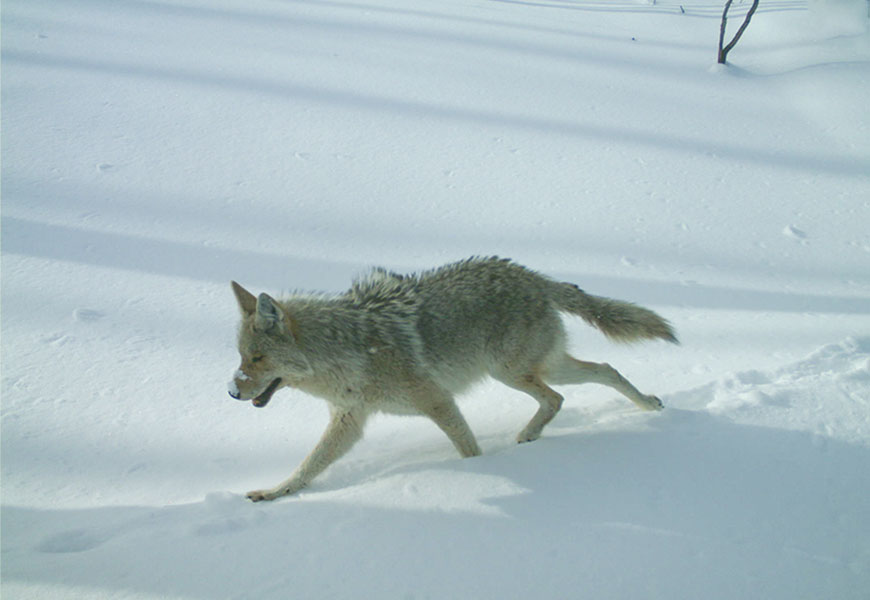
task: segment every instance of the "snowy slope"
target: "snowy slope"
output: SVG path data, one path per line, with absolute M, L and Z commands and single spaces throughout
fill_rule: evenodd
M 700 2 L 456 0 L 79 1 L 7 0 L 2 5 L 2 532 L 2 596 L 6 598 L 565 598 L 866 598 L 870 583 L 870 122 L 870 39 L 864 1 L 764 1 L 726 68 L 713 67 L 721 4 Z M 415 271 L 472 254 L 502 254 L 593 292 L 647 304 L 675 323 L 683 345 L 612 346 L 577 320 L 567 322 L 575 355 L 614 364 L 644 391 L 661 395 L 668 410 L 646 415 L 604 387 L 563 388 L 567 405 L 538 442 L 517 446 L 511 441 L 535 409 L 528 397 L 485 383 L 460 401 L 485 455 L 462 461 L 434 424 L 420 418 L 376 417 L 362 442 L 301 495 L 265 505 L 246 502 L 243 492 L 281 481 L 313 446 L 327 419 L 323 402 L 284 390 L 263 411 L 227 398 L 224 384 L 238 364 L 234 344 L 236 312 L 228 280 L 275 294 L 297 288 L 341 291 L 355 273 L 375 264 Z

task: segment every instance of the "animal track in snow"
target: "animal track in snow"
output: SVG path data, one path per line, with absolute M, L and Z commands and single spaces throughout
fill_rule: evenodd
M 806 232 L 792 225 L 787 225 L 782 232 L 784 236 L 791 238 L 805 244 L 807 243 L 807 238 L 808 236 Z
M 110 538 L 109 537 L 86 529 L 77 529 L 50 535 L 43 539 L 36 547 L 39 552 L 48 553 L 74 553 L 88 551 L 101 545 Z
M 102 319 L 106 314 L 96 310 L 84 308 L 78 308 L 73 311 L 73 317 L 76 321 L 83 322 L 93 322 Z

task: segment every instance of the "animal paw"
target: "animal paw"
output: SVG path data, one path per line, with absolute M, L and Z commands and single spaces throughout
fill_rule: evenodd
M 269 501 L 288 495 L 293 494 L 304 488 L 306 484 L 298 482 L 290 482 L 269 490 L 258 490 L 247 493 L 247 498 L 254 502 Z
M 258 502 L 266 500 L 273 500 L 279 496 L 271 492 L 263 490 L 254 491 L 248 492 L 246 496 L 250 500 L 254 502 Z
M 644 396 L 645 404 L 644 408 L 647 410 L 659 411 L 663 410 L 664 406 L 662 402 L 658 397 L 651 395 Z
M 522 430 L 518 435 L 516 439 L 518 443 L 525 443 L 537 440 L 540 436 L 541 432 L 539 431 L 536 432 L 532 431 Z

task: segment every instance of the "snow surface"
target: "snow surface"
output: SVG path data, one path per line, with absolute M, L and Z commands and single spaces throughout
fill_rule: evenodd
M 765 0 L 725 67 L 714 66 L 721 2 L 540 0 L 80 0 L 5 0 L 2 11 L 2 598 L 680 598 L 867 599 L 870 582 L 870 39 L 864 1 Z M 250 504 L 243 493 L 283 480 L 318 439 L 327 417 L 322 401 L 284 390 L 262 411 L 228 398 L 224 383 L 239 364 L 234 346 L 237 310 L 228 281 L 275 294 L 296 288 L 339 291 L 370 265 L 415 271 L 474 254 L 502 254 L 593 292 L 647 304 L 674 322 L 684 345 L 614 346 L 577 320 L 568 321 L 575 355 L 614 364 L 644 392 L 661 395 L 667 409 L 643 414 L 606 387 L 565 387 L 566 407 L 535 444 L 511 442 L 536 408 L 530 399 L 496 384 L 483 384 L 460 401 L 485 455 L 462 461 L 434 424 L 421 418 L 377 417 L 362 442 L 300 495 L 269 504 Z M 739 24 L 744 4 L 734 7 L 729 32 Z

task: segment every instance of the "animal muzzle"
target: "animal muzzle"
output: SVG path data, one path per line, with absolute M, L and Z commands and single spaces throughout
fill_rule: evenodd
M 242 398 L 242 394 L 238 386 L 238 381 L 242 381 L 245 382 L 251 379 L 245 372 L 240 369 L 234 373 L 234 378 L 228 382 L 227 388 L 228 390 L 228 394 L 233 398 L 239 400 L 246 400 Z
M 282 382 L 281 378 L 275 378 L 266 388 L 265 390 L 251 400 L 254 406 L 260 408 L 266 406 L 274 393 L 278 388 Z M 228 392 L 231 397 L 238 400 L 247 400 L 247 398 L 243 398 L 241 393 L 236 384 L 235 379 L 228 384 Z
M 232 380 L 227 384 L 228 393 L 231 397 L 238 400 L 242 400 L 240 391 L 235 381 L 236 380 Z

